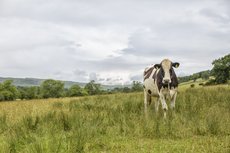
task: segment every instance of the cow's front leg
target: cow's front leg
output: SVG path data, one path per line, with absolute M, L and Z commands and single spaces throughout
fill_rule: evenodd
M 166 104 L 165 96 L 162 94 L 160 94 L 160 98 L 163 110 L 164 110 L 164 117 L 166 120 L 166 113 L 168 109 L 167 102 Z
M 175 107 L 175 103 L 177 95 L 177 90 L 173 88 L 174 89 L 170 90 L 170 96 L 171 102 L 170 104 L 172 111 Z
M 175 103 L 177 95 L 177 93 L 176 91 L 171 99 L 171 109 L 174 110 L 175 108 Z

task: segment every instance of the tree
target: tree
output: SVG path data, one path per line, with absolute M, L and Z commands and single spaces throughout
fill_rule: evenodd
M 76 85 L 72 85 L 68 91 L 68 96 L 72 97 L 77 96 L 83 96 L 84 94 L 83 90 L 79 85 L 75 84 Z
M 230 78 L 230 54 L 227 55 L 221 58 L 214 60 L 212 63 L 214 66 L 212 70 L 213 75 L 215 76 L 215 80 L 217 84 L 226 83 Z
M 16 88 L 12 83 L 14 81 L 10 80 L 7 80 L 2 83 L 0 83 L 0 101 L 4 101 L 15 100 L 18 94 L 18 92 Z
M 42 97 L 45 98 L 58 98 L 63 96 L 64 92 L 64 84 L 63 82 L 50 79 L 49 80 L 45 80 L 41 85 L 41 89 Z
M 19 94 L 18 98 L 23 99 L 35 99 L 40 98 L 40 87 L 36 86 L 27 87 L 23 87 L 19 86 L 21 87 L 17 87 Z
M 208 80 L 210 75 L 210 70 L 206 70 L 208 71 L 202 71 L 201 74 L 201 78 L 205 80 Z
M 132 86 L 132 91 L 142 91 L 143 90 L 143 86 L 142 86 L 141 82 L 137 81 L 133 81 Z
M 96 84 L 94 80 L 91 81 L 85 85 L 84 89 L 86 90 L 89 95 L 91 95 L 100 94 L 101 92 L 101 85 L 100 84 Z
M 125 93 L 127 93 L 131 92 L 131 89 L 128 87 L 124 87 L 122 91 Z
M 194 73 L 191 77 L 191 78 L 193 81 L 194 83 L 200 76 L 200 74 L 198 73 Z

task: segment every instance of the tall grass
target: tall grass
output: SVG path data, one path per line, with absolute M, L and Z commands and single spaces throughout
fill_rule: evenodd
M 211 152 L 226 152 L 230 151 L 230 117 L 230 88 L 208 88 L 190 89 L 180 92 L 177 99 L 175 111 L 169 110 L 168 115 L 166 120 L 163 119 L 163 114 L 161 109 L 156 116 L 153 103 L 149 108 L 149 117 L 145 118 L 143 107 L 143 96 L 141 93 L 127 94 L 116 94 L 112 95 L 87 97 L 76 99 L 69 99 L 69 102 L 63 102 L 59 101 L 52 104 L 52 108 L 49 109 L 44 113 L 34 115 L 30 114 L 26 114 L 19 121 L 14 123 L 8 122 L 6 114 L 0 115 L 0 139 L 3 143 L 0 144 L 0 152 L 38 152 L 61 152 L 65 153 L 68 152 L 72 153 L 79 152 Z

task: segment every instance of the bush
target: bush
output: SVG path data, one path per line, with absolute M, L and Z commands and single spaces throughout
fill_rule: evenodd
M 218 84 L 227 83 L 228 79 L 230 79 L 230 54 L 227 55 L 221 58 L 214 60 L 212 63 L 214 67 L 213 66 L 212 73 L 214 74 L 215 78 L 215 82 Z
M 2 83 L 0 83 L 0 101 L 8 101 L 15 100 L 18 94 L 18 92 L 15 86 L 13 85 L 12 84 L 12 80 L 7 80 Z
M 63 82 L 49 79 L 50 80 L 46 80 L 42 83 L 41 87 L 42 97 L 45 98 L 58 98 L 63 96 L 64 92 L 64 84 Z
M 215 85 L 216 83 L 215 79 L 211 79 L 209 80 L 203 85 L 207 86 L 211 85 Z

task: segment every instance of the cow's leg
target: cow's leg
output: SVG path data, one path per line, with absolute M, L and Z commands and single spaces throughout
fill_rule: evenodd
M 167 103 L 166 102 L 165 97 L 161 92 L 160 94 L 160 98 L 163 110 L 164 110 L 164 118 L 166 118 L 166 113 L 168 109 Z
M 160 98 L 157 98 L 157 101 L 155 103 L 155 112 L 158 113 L 159 106 L 160 102 Z
M 145 89 L 144 92 L 144 109 L 146 116 L 147 114 L 147 102 L 148 104 L 147 99 L 148 94 L 147 93 Z
M 147 95 L 147 102 L 150 106 L 152 99 L 151 97 L 148 93 Z
M 177 95 L 177 93 L 176 91 L 171 99 L 171 108 L 172 110 L 175 109 L 175 103 Z

